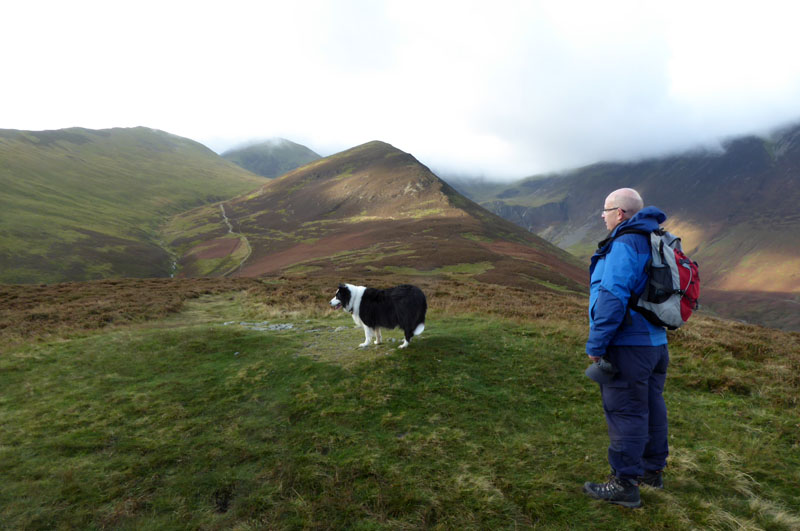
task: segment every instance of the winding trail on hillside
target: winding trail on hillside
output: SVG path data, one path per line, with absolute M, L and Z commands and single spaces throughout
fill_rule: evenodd
M 239 271 L 250 256 L 252 252 L 252 248 L 247 238 L 244 234 L 234 231 L 233 227 L 226 213 L 224 202 L 219 204 L 224 223 L 228 226 L 228 233 L 236 236 L 243 241 L 247 249 L 246 254 L 239 264 L 224 272 L 222 276 L 226 277 L 234 272 Z

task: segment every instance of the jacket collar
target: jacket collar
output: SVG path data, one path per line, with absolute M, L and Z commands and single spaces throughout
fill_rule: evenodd
M 660 224 L 666 220 L 666 216 L 658 207 L 648 206 L 639 211 L 631 218 L 622 222 L 609 233 L 606 238 L 599 242 L 594 256 L 598 257 L 608 253 L 611 242 L 621 230 L 627 229 L 631 229 L 640 231 L 651 232 L 659 228 Z

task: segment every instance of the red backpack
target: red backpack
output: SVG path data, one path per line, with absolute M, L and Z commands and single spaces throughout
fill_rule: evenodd
M 681 247 L 680 238 L 662 229 L 658 229 L 650 233 L 643 231 L 622 229 L 615 237 L 625 233 L 637 233 L 650 237 L 651 256 L 646 267 L 648 280 L 642 293 L 631 295 L 628 305 L 654 324 L 674 330 L 682 326 L 699 306 L 698 301 L 700 288 L 699 265 L 684 254 Z

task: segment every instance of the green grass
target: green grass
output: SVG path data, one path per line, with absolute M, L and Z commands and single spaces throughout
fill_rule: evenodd
M 0 131 L 0 210 L 0 283 L 37 283 L 125 276 L 134 277 L 168 276 L 171 266 L 169 251 L 163 249 L 158 230 L 171 216 L 197 206 L 229 198 L 259 187 L 264 180 L 219 157 L 198 143 L 163 132 L 142 128 L 94 131 L 82 129 L 41 132 Z
M 425 332 L 404 351 L 396 350 L 400 332 L 385 332 L 383 345 L 357 349 L 364 336 L 346 313 L 305 306 L 299 311 L 255 302 L 242 294 L 207 296 L 187 304 L 183 313 L 153 322 L 49 342 L 28 342 L 0 356 L 0 519 L 7 528 L 234 529 L 348 528 L 353 529 L 511 529 L 515 528 L 670 529 L 714 528 L 793 529 L 800 525 L 797 489 L 800 467 L 796 381 L 765 379 L 759 345 L 723 337 L 701 355 L 691 330 L 676 337 L 666 395 L 670 412 L 672 456 L 663 491 L 643 490 L 644 509 L 630 511 L 591 501 L 579 492 L 583 481 L 604 478 L 607 439 L 597 387 L 584 377 L 583 335 L 572 324 L 549 320 L 512 320 L 481 314 L 430 311 Z M 289 331 L 257 331 L 239 322 L 293 323 Z
M 469 233 L 465 233 L 460 236 L 472 241 L 488 243 L 492 243 L 493 241 L 492 239 L 485 236 L 479 234 Z

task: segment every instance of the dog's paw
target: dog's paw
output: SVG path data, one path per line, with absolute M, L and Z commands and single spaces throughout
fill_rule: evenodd
M 359 344 L 360 349 L 361 348 L 369 346 L 369 342 L 366 342 Z
M 404 342 L 397 348 L 402 349 L 403 349 L 407 347 L 409 344 L 408 342 L 404 340 Z

